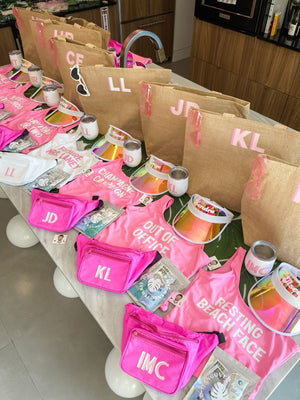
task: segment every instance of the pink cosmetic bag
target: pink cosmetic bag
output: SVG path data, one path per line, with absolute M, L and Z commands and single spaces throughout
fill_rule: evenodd
M 80 234 L 77 238 L 77 276 L 79 281 L 84 284 L 102 289 L 120 293 L 125 292 L 141 274 L 149 264 L 155 260 L 159 254 L 157 251 L 142 251 L 129 248 L 125 248 L 100 242 Z
M 169 394 L 173 394 L 186 385 L 201 362 L 219 343 L 224 342 L 224 338 L 223 334 L 215 332 L 209 333 L 199 333 L 191 331 L 173 323 L 165 320 L 157 315 L 152 313 L 133 304 L 127 304 L 123 325 L 122 348 L 122 354 L 120 363 L 121 369 L 129 375 L 162 392 Z
M 86 200 L 76 196 L 45 192 L 34 188 L 31 195 L 32 197 L 32 203 L 30 212 L 28 217 L 28 221 L 32 226 L 43 229 L 58 232 L 63 232 L 74 227 L 77 222 L 85 215 L 99 206 L 101 201 L 97 196 L 91 200 Z

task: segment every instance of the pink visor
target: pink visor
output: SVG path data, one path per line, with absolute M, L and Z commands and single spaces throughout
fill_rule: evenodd
M 58 127 L 66 127 L 80 122 L 80 117 L 85 114 L 78 109 L 79 108 L 62 96 L 59 104 L 58 108 L 53 111 L 44 118 L 45 122 L 51 125 Z
M 199 244 L 202 244 L 210 242 L 217 238 L 224 230 L 231 221 L 233 217 L 232 213 L 209 199 L 197 194 L 194 194 L 186 205 L 178 212 L 173 221 L 173 227 L 176 233 L 188 241 Z
M 27 60 L 23 59 L 22 60 L 22 64 L 20 70 L 19 70 L 15 72 L 11 71 L 8 75 L 9 79 L 13 81 L 21 83 L 25 83 L 30 82 L 30 80 L 28 72 L 28 68 L 31 66 L 33 66 L 33 64 Z
M 300 333 L 300 271 L 291 265 L 286 263 L 281 263 L 273 272 L 256 282 L 250 290 L 248 296 L 248 303 L 251 309 L 260 322 L 268 328 L 277 333 L 287 336 L 292 336 Z
M 138 191 L 148 195 L 159 195 L 164 193 L 168 191 L 168 177 L 170 170 L 175 166 L 172 164 L 164 161 L 152 155 L 151 155 L 148 161 L 130 176 L 130 184 Z
M 123 148 L 124 142 L 128 139 L 133 137 L 126 132 L 112 125 L 110 125 L 107 133 L 103 136 L 93 145 L 92 149 L 95 156 L 105 161 L 110 161 L 118 159 L 123 157 Z

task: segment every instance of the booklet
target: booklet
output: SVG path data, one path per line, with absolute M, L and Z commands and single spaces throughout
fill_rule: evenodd
M 183 400 L 244 400 L 248 399 L 250 395 L 258 384 L 260 377 L 226 352 L 219 347 L 216 347 L 206 364 L 200 375 L 194 383 L 186 395 Z
M 27 185 L 26 184 L 26 188 L 30 193 L 35 188 L 43 190 L 49 192 L 54 189 L 58 187 L 57 186 L 70 177 L 70 174 L 57 167 L 54 168 L 46 172 L 40 176 L 32 182 Z
M 190 282 L 176 266 L 167 257 L 163 257 L 156 263 L 147 269 L 145 273 L 131 286 L 127 292 L 136 304 L 152 312 L 159 308 L 169 298 L 172 293 L 184 291 Z
M 26 149 L 31 147 L 37 145 L 37 143 L 29 134 L 27 130 L 24 130 L 24 132 L 4 148 L 3 151 L 10 152 L 14 152 L 16 153 L 21 152 Z
M 93 238 L 100 232 L 109 225 L 122 215 L 126 211 L 119 207 L 108 201 L 104 200 L 101 208 L 93 211 L 85 216 L 76 224 L 74 228 L 88 237 Z

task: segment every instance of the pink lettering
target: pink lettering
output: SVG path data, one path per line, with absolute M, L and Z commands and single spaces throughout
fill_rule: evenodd
M 300 203 L 300 183 L 299 183 L 297 188 L 293 196 L 292 201 L 298 203 Z
M 73 34 L 71 32 L 67 32 L 61 31 L 59 33 L 57 29 L 54 29 L 53 33 L 53 37 L 61 36 L 65 36 L 73 40 L 74 38 Z
M 5 173 L 5 177 L 6 176 L 14 177 L 15 168 L 12 168 L 8 167 Z
M 264 153 L 265 150 L 262 148 L 257 147 L 257 145 L 260 135 L 259 133 L 253 133 L 250 144 L 249 149 L 254 150 L 252 151 L 256 151 L 260 153 Z
M 241 131 L 241 129 L 237 128 L 235 128 L 233 132 L 232 138 L 231 141 L 231 145 L 235 146 L 239 146 L 238 145 L 243 148 L 247 149 L 247 146 L 244 140 L 245 137 L 251 133 L 251 131 L 246 131 L 248 130 Z
M 185 109 L 184 113 L 184 117 L 187 117 L 188 115 L 189 110 L 190 108 L 199 109 L 199 108 L 198 104 L 194 103 L 195 102 L 186 101 Z
M 79 65 L 83 63 L 83 58 L 84 58 L 83 54 L 77 53 L 72 52 L 74 51 L 68 51 L 66 54 L 66 60 L 69 65 L 79 64 L 77 65 Z
M 126 88 L 125 86 L 125 82 L 124 78 L 119 78 L 119 87 L 115 86 L 114 85 L 112 77 L 108 77 L 108 82 L 109 90 L 112 91 L 131 92 L 131 89 Z
M 119 78 L 120 86 L 121 91 L 124 92 L 131 92 L 131 89 L 127 89 L 125 86 L 125 82 L 124 78 Z
M 108 82 L 109 90 L 112 91 L 120 91 L 120 88 L 119 87 L 115 87 L 113 81 L 112 77 L 108 77 Z
M 177 108 L 176 110 L 174 106 L 171 106 L 170 109 L 171 113 L 175 115 L 179 115 L 181 114 L 183 110 L 184 100 L 179 99 L 178 102 Z

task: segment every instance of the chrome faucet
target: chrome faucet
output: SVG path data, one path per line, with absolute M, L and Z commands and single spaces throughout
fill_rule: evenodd
M 134 42 L 141 37 L 149 37 L 149 38 L 154 45 L 155 50 L 158 62 L 162 63 L 162 62 L 166 60 L 165 52 L 161 41 L 159 37 L 155 34 L 149 31 L 141 30 L 136 30 L 134 31 L 128 35 L 124 41 L 123 44 L 120 54 L 120 66 L 127 67 L 128 52 Z

